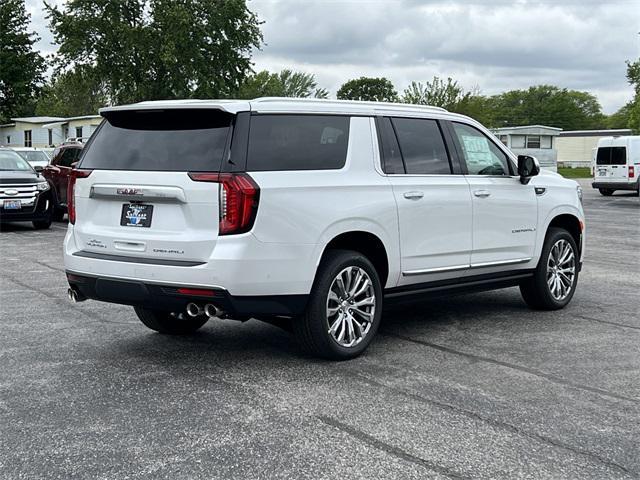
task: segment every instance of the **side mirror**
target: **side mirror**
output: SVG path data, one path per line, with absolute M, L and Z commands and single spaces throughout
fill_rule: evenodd
M 42 173 L 40 172 L 44 171 L 44 167 L 41 166 L 41 165 L 37 165 L 33 167 L 34 169 L 37 173 Z
M 79 162 L 77 161 L 72 163 L 71 163 L 70 167 L 73 169 L 75 169 L 77 166 Z
M 518 175 L 519 173 L 521 183 L 527 185 L 532 177 L 538 175 L 540 172 L 540 166 L 538 161 L 535 157 L 526 155 L 518 155 Z

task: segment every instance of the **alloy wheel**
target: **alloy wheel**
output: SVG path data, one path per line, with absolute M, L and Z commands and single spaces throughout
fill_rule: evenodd
M 559 239 L 553 246 L 550 251 L 547 264 L 547 284 L 552 297 L 557 301 L 562 301 L 568 297 L 572 290 L 575 281 L 576 267 L 576 260 L 574 250 L 571 244 L 566 239 Z
M 373 282 L 365 270 L 356 266 L 349 266 L 340 271 L 334 279 L 328 293 L 326 305 L 327 326 L 329 335 L 342 347 L 353 347 L 362 341 L 370 330 L 374 319 L 376 304 L 376 297 Z

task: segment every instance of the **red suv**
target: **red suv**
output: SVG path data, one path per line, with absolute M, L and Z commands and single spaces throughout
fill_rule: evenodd
M 52 187 L 53 207 L 53 219 L 57 221 L 61 221 L 67 210 L 67 186 L 70 173 L 74 165 L 78 160 L 84 146 L 81 142 L 69 142 L 61 145 L 53 151 L 52 159 L 49 165 L 45 167 L 42 173 Z

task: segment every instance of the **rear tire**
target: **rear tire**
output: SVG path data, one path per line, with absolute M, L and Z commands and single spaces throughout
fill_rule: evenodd
M 613 189 L 604 188 L 600 188 L 599 191 L 601 195 L 605 196 L 609 196 L 613 195 L 614 191 Z
M 372 263 L 364 256 L 358 252 L 346 250 L 332 250 L 327 253 L 320 265 L 314 282 L 305 313 L 292 321 L 293 333 L 304 351 L 312 355 L 333 360 L 345 360 L 357 357 L 367 348 L 378 329 L 382 313 L 382 289 L 378 273 Z
M 54 207 L 54 209 L 52 215 L 52 220 L 57 222 L 61 222 L 63 220 L 65 213 L 65 211 L 61 209 L 57 208 Z
M 179 314 L 175 314 L 171 312 L 165 311 L 145 309 L 141 307 L 133 307 L 138 317 L 145 326 L 160 333 L 174 335 L 180 335 L 193 333 L 203 326 L 209 320 L 205 314 L 197 317 L 190 317 L 183 313 Z
M 524 300 L 530 308 L 538 310 L 555 310 L 564 308 L 571 300 L 575 292 L 578 280 L 578 268 L 579 256 L 576 244 L 569 232 L 561 228 L 551 227 L 547 234 L 538 265 L 532 278 L 521 283 L 520 290 Z

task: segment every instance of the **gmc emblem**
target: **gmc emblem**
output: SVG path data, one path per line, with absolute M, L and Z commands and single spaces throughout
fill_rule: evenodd
M 134 188 L 118 188 L 117 190 L 117 194 L 122 195 L 130 196 L 135 195 L 143 195 L 143 194 L 142 190 Z

